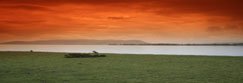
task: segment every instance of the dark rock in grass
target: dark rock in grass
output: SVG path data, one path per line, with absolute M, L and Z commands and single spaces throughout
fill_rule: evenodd
M 70 53 L 63 56 L 66 58 L 78 58 L 91 57 L 105 57 L 105 55 L 101 55 L 97 54 L 93 55 L 88 53 Z
M 106 57 L 106 55 L 98 55 L 101 57 Z

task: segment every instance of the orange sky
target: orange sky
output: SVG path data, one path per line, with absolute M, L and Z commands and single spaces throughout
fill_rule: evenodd
M 104 39 L 143 40 L 149 42 L 174 43 L 200 43 L 223 42 L 243 42 L 243 4 L 241 0 L 0 0 L 0 42 L 20 40 L 39 40 L 62 39 Z

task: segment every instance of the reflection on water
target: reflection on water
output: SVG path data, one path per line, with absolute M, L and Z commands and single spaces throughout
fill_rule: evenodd
M 102 53 L 115 53 L 134 54 L 176 54 L 181 55 L 179 54 L 186 55 L 207 55 L 226 56 L 243 56 L 243 46 L 122 46 L 102 45 L 0 45 L 0 51 L 28 51 L 32 50 L 36 51 L 53 52 L 91 52 L 94 50 L 95 50 Z

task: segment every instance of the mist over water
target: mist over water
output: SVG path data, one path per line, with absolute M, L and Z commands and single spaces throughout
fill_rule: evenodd
M 243 46 L 125 46 L 101 45 L 0 45 L 0 51 L 29 51 L 31 50 L 45 52 L 67 52 L 84 53 L 88 53 L 93 51 L 93 50 L 97 51 L 101 53 L 111 53 L 130 54 L 167 54 L 186 55 L 199 55 L 218 56 L 243 56 Z

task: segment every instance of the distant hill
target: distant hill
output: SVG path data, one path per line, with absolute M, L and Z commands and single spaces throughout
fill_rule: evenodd
M 101 45 L 116 44 L 146 44 L 148 43 L 140 40 L 92 40 L 84 39 L 80 39 L 78 40 L 47 40 L 31 41 L 16 41 L 4 42 L 0 44 L 33 44 L 48 45 Z

